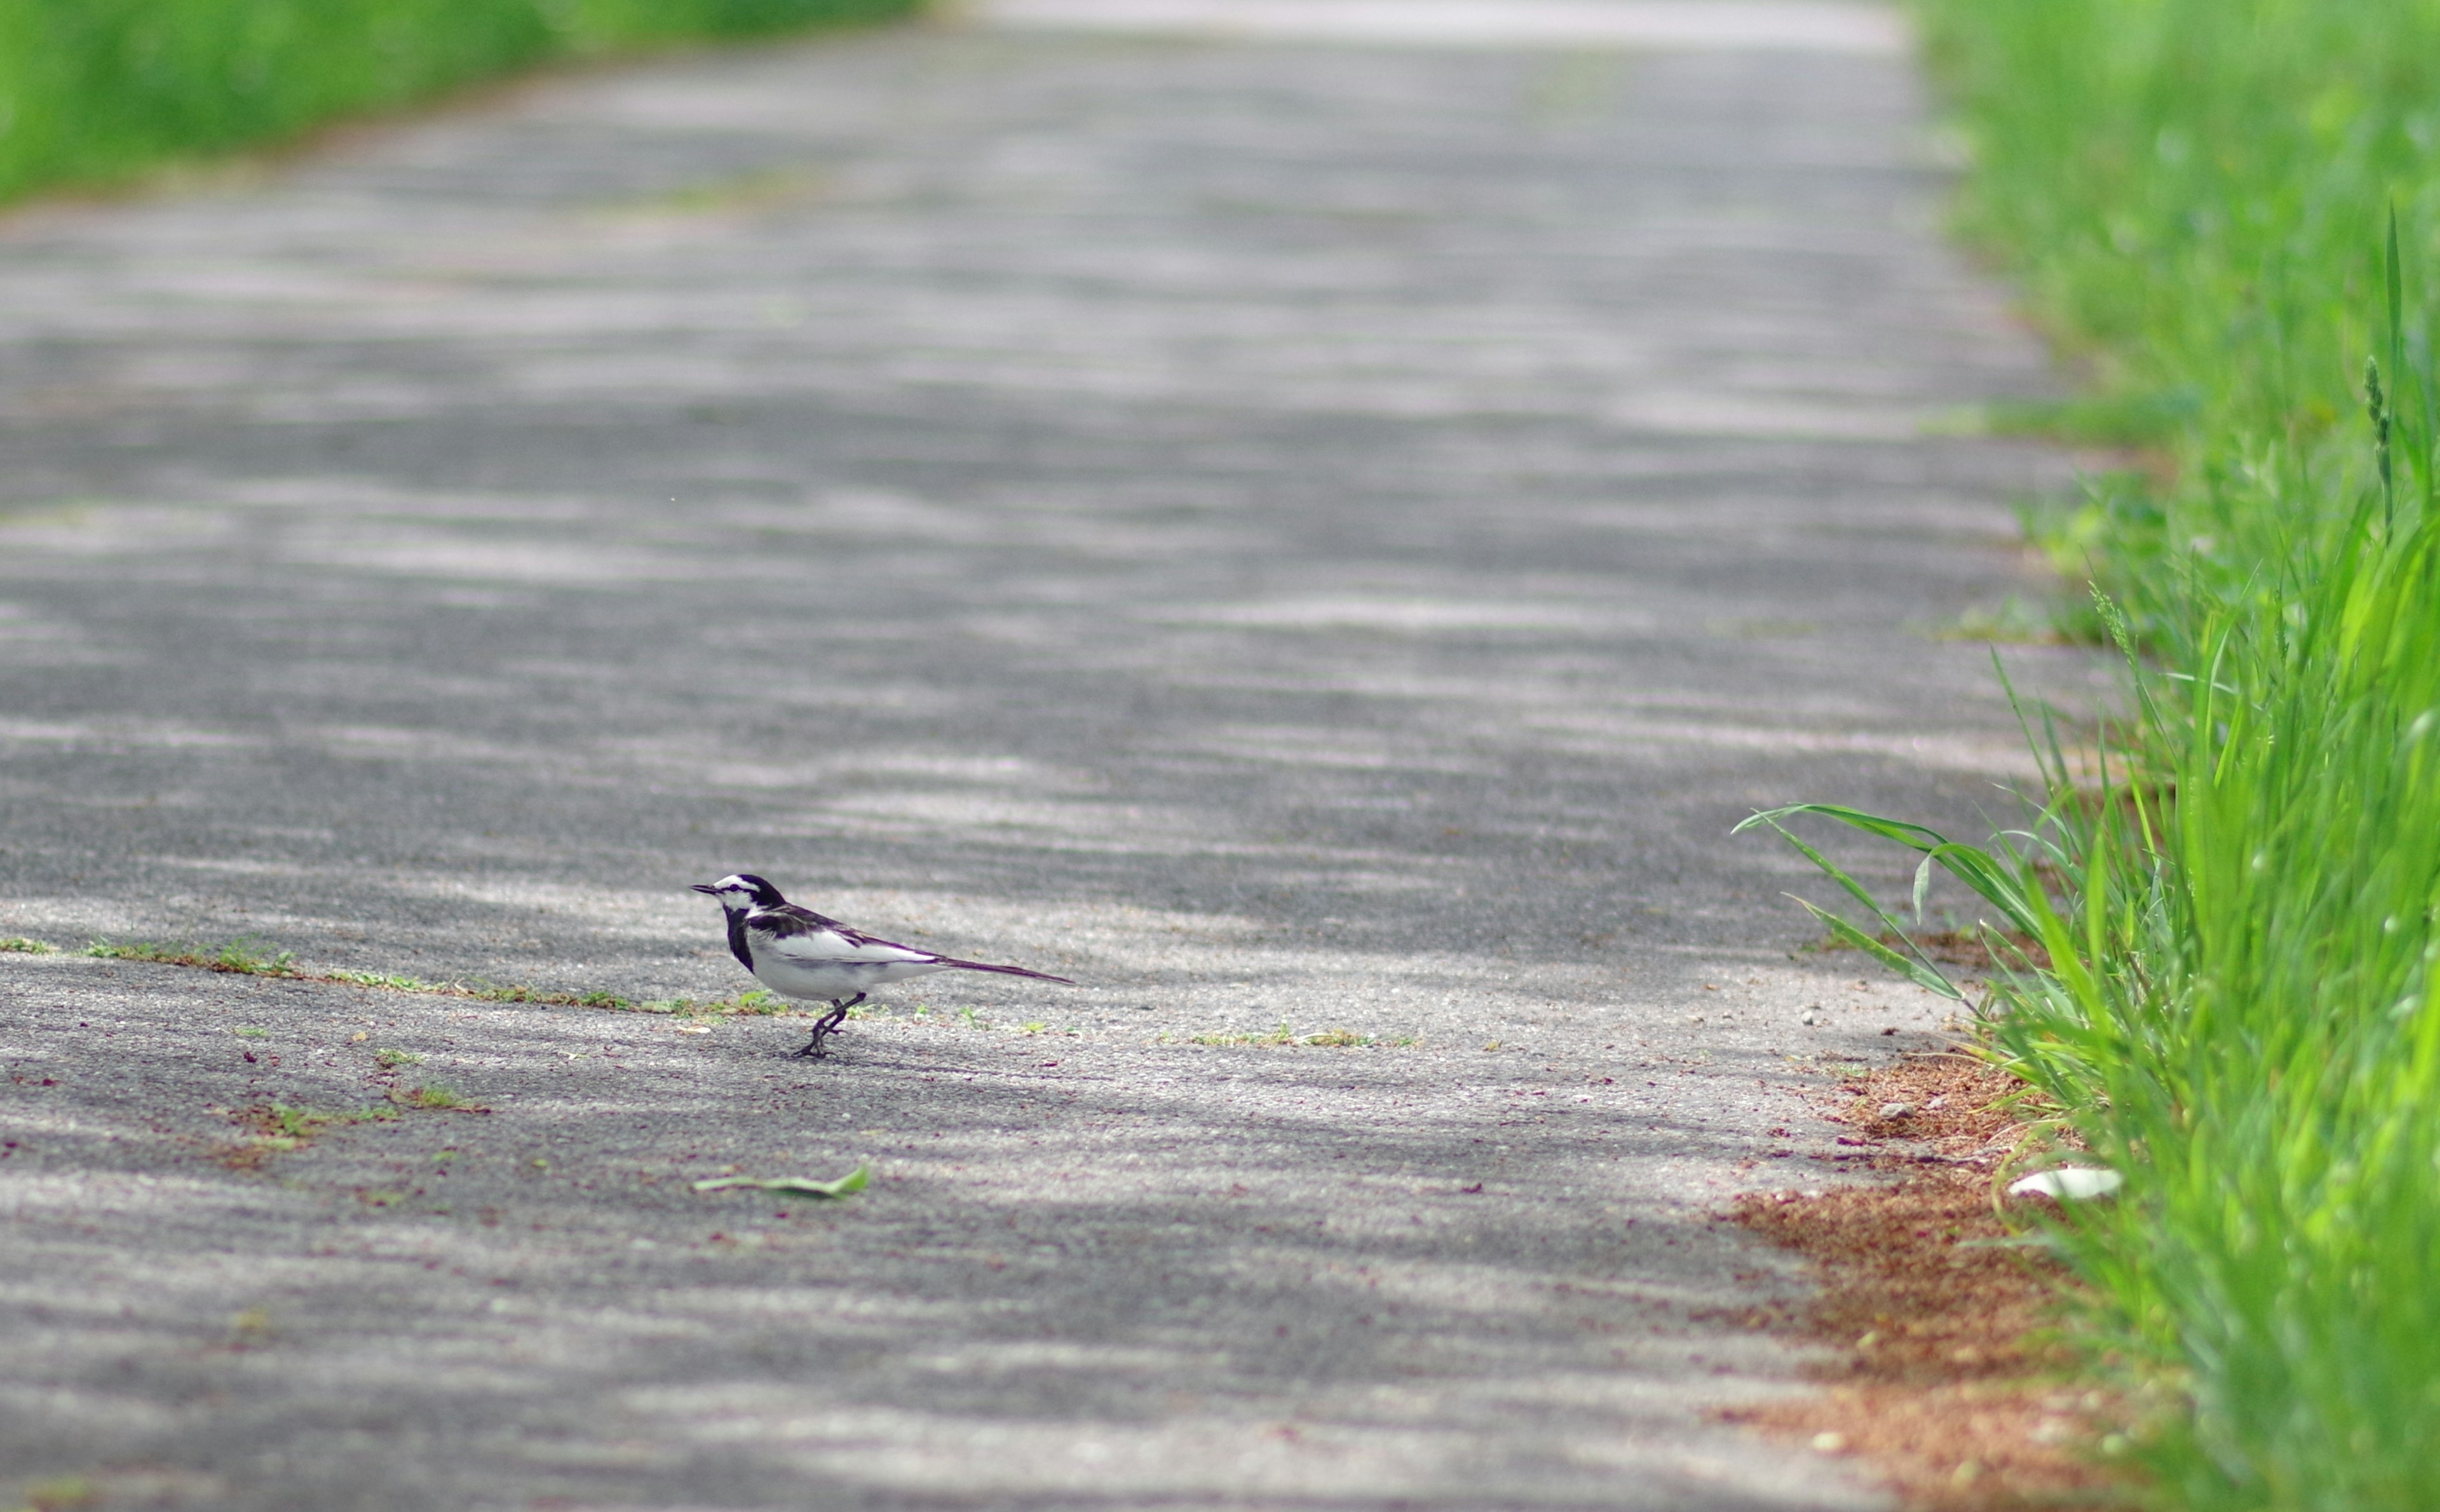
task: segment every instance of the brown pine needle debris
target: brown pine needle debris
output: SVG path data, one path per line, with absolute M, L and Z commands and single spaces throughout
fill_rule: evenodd
M 1809 1397 L 1732 1410 L 1723 1415 L 1830 1454 L 1859 1456 L 1920 1512 L 2016 1512 L 2019 1509 L 2118 1504 L 2128 1498 L 2129 1481 L 2100 1450 L 2127 1414 L 2121 1397 L 2075 1379 L 2073 1356 L 2049 1328 L 2064 1275 L 2041 1252 L 2016 1245 L 1994 1202 L 1994 1173 L 2026 1130 L 2009 1102 L 2023 1085 L 1971 1056 L 1914 1056 L 1850 1081 L 1839 1120 L 1877 1149 L 1874 1168 L 1895 1179 L 1888 1183 L 1746 1195 L 1733 1205 L 1731 1219 L 1807 1257 L 1818 1271 L 1819 1295 L 1790 1314 L 1759 1308 L 1746 1320 L 1753 1325 L 1791 1331 L 1830 1350 L 1808 1373 L 1827 1389 Z

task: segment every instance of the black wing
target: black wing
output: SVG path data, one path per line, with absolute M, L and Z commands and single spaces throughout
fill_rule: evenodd
M 935 952 L 875 936 L 793 903 L 755 911 L 749 916 L 754 929 L 778 939 L 824 932 L 836 935 L 852 947 L 869 947 L 906 952 L 915 955 L 938 958 Z
M 1072 985 L 1072 980 L 1020 967 L 988 964 L 943 956 L 931 952 L 869 934 L 793 903 L 755 911 L 749 916 L 753 929 L 775 938 L 828 932 L 851 947 L 897 952 L 957 969 L 1007 974 Z M 732 930 L 740 944 L 744 943 L 741 926 Z

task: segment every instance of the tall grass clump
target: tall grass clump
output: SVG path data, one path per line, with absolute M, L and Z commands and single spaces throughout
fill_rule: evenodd
M 2000 1039 L 2029 1077 L 2051 1092 L 2129 1183 L 2133 1200 L 2093 1220 L 2077 1246 L 2089 1273 L 2104 1284 L 2113 1328 L 2187 1391 L 2193 1417 L 2164 1443 L 2159 1463 L 2174 1501 L 2194 1507 L 2402 1509 L 2431 1505 L 2440 1466 L 2440 533 L 2428 426 L 2414 426 L 2409 477 L 2367 477 L 2334 519 L 2327 481 L 2293 464 L 2216 480 L 2224 514 L 2264 537 L 2255 585 L 2205 597 L 2179 662 L 2138 674 L 2148 695 L 2128 735 L 2132 790 L 2104 792 L 2098 815 L 2072 826 L 2087 929 L 2072 970 L 2028 976 Z
M 404 103 L 477 79 L 545 60 L 677 40 L 745 35 L 821 23 L 874 19 L 911 11 L 921 0 L 9 0 L 0 6 L 0 200 L 55 183 L 108 183 L 159 163 L 279 137 L 337 115 Z
M 2095 1358 L 2118 1362 L 2176 1407 L 2139 1439 L 2158 1505 L 2239 1512 L 2402 1512 L 2432 1506 L 2440 1481 L 2440 390 L 2432 383 L 2432 313 L 2414 294 L 2440 222 L 2440 0 L 1916 0 L 1970 144 L 1965 222 L 2020 279 L 2030 301 L 2153 450 L 2142 474 L 2095 489 L 2083 531 L 2106 627 L 2127 667 L 2128 701 L 2084 760 L 2049 749 L 2050 780 L 2020 828 L 1981 846 L 1842 809 L 1791 809 L 1765 818 L 1784 827 L 1809 810 L 1913 847 L 1987 903 L 2002 969 L 1986 1004 L 1993 1053 L 2045 1095 L 2066 1138 L 2126 1177 L 2118 1201 L 2070 1207 L 2055 1236 L 2085 1282 Z M 1847 882 L 1869 914 L 1841 932 L 1928 984 L 1942 982 L 1930 960 L 1882 943 L 1901 919 Z
M 2244 594 L 2202 594 L 2178 659 L 2145 659 L 2106 602 L 2128 666 L 2132 717 L 2103 731 L 2101 773 L 2082 775 L 2054 745 L 2047 792 L 2023 827 L 1981 847 L 1846 809 L 1806 805 L 1763 817 L 1779 826 L 1809 811 L 1910 845 L 1989 903 L 1993 951 L 2008 964 L 1984 1005 L 1994 1056 L 2040 1091 L 2076 1144 L 2126 1178 L 2117 1201 L 2072 1209 L 2057 1236 L 2089 1290 L 2091 1343 L 2181 1408 L 2155 1424 L 2143 1448 L 2158 1505 L 2217 1512 L 2405 1512 L 2431 1507 L 2440 1478 L 2440 504 L 2431 426 L 2385 404 L 2372 429 L 2388 433 L 2340 510 L 2312 469 L 2267 466 L 2215 480 L 2223 513 L 2258 530 L 2261 572 Z M 1946 986 L 1930 959 L 1890 944 L 1903 921 L 1831 868 L 1875 916 L 1833 928 L 1929 986 Z M 2432 393 L 2428 372 L 2407 389 L 2415 409 Z

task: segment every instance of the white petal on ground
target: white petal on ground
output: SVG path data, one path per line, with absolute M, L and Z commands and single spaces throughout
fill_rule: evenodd
M 2116 1171 L 2103 1168 L 2072 1166 L 2036 1173 L 2015 1182 L 2008 1189 L 2011 1196 L 2047 1196 L 2063 1201 L 2089 1200 L 2112 1195 L 2124 1184 L 2124 1177 Z

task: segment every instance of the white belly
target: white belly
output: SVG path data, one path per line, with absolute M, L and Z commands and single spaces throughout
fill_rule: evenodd
M 936 963 L 908 961 L 797 961 L 758 952 L 753 973 L 767 989 L 789 999 L 828 1002 L 849 999 L 885 985 L 945 969 Z

